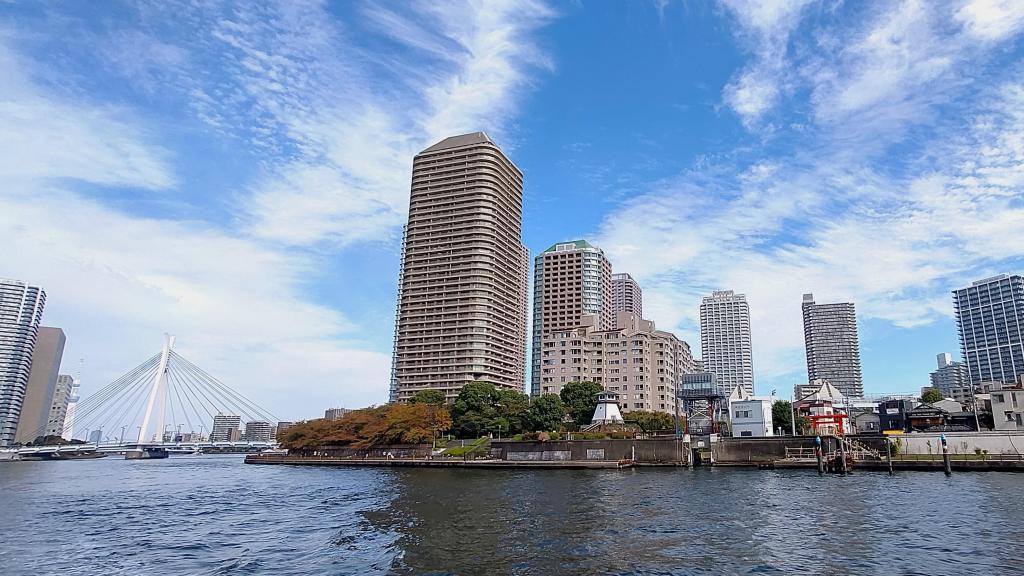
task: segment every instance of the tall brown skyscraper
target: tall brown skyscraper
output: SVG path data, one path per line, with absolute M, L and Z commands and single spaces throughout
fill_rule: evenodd
M 482 131 L 447 138 L 423 151 L 414 158 L 408 223 L 404 234 L 391 388 L 391 401 L 406 401 L 420 391 L 432 389 L 444 392 L 449 399 L 456 397 L 464 384 L 480 379 L 501 388 L 523 390 L 525 379 L 527 292 L 527 251 L 521 240 L 523 174 Z

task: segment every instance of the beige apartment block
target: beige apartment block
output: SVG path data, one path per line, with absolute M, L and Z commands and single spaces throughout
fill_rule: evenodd
M 523 174 L 484 133 L 478 132 L 444 139 L 414 157 L 408 224 L 404 234 L 391 388 L 391 401 L 406 401 L 421 390 L 436 389 L 452 400 L 465 384 L 478 379 L 502 388 L 523 390 L 525 375 L 528 265 L 526 249 L 521 240 Z
M 566 383 L 579 381 L 592 381 L 600 384 L 607 390 L 619 394 L 621 411 L 648 410 L 674 413 L 676 408 L 676 393 L 683 373 L 694 373 L 696 368 L 689 345 L 669 332 L 656 330 L 653 322 L 628 312 L 619 312 L 616 316 L 615 327 L 609 330 L 598 329 L 599 318 L 593 315 L 585 317 L 581 325 L 569 330 L 557 331 L 542 340 L 541 353 L 540 394 L 558 394 Z
M 597 329 L 608 330 L 614 326 L 614 314 L 611 308 L 611 264 L 602 251 L 583 239 L 555 244 L 536 257 L 534 263 L 533 337 L 531 381 L 531 395 L 540 395 L 542 341 L 557 331 L 564 331 L 580 326 L 585 316 L 595 315 Z

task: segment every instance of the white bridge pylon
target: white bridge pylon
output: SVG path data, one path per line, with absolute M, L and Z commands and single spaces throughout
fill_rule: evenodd
M 78 404 L 73 424 L 66 423 L 62 435 L 65 440 L 71 440 L 72 425 L 77 438 L 97 444 L 106 443 L 146 445 L 168 441 L 197 442 L 212 440 L 214 420 L 219 416 L 226 416 L 227 428 L 220 426 L 215 442 L 228 441 L 250 423 L 257 423 L 252 432 L 262 439 L 277 422 L 275 416 L 174 351 L 175 337 L 167 333 L 161 350 Z
M 167 373 L 171 350 L 175 339 L 173 335 L 165 334 L 164 342 L 158 367 L 148 399 L 142 423 L 139 429 L 138 443 L 143 444 L 151 437 L 158 437 L 162 443 L 164 427 L 165 401 L 167 390 Z M 149 426 L 152 420 L 154 424 L 154 434 L 150 437 Z

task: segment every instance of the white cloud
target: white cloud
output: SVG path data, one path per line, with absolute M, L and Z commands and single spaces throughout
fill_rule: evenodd
M 44 322 L 59 324 L 69 335 L 64 371 L 76 370 L 75 358 L 86 358 L 84 395 L 88 395 L 158 350 L 162 331 L 179 334 L 182 352 L 284 419 L 310 416 L 310 405 L 362 405 L 386 399 L 389 354 L 364 349 L 357 339 L 359 332 L 339 312 L 307 300 L 303 282 L 317 269 L 315 260 L 220 230 L 208 224 L 126 214 L 75 192 L 79 184 L 164 190 L 175 184 L 168 156 L 125 111 L 45 98 L 8 48 L 0 42 L 0 60 L 4 65 L 0 118 L 6 129 L 0 135 L 0 178 L 6 183 L 0 198 L 0 234 L 5 239 L 0 264 L 3 274 L 44 286 L 49 296 Z M 301 400 L 281 393 L 296 387 L 304 389 Z
M 754 61 L 744 68 L 724 89 L 724 100 L 741 118 L 748 129 L 759 125 L 764 115 L 774 107 L 789 82 L 785 59 L 787 54 L 790 36 L 799 24 L 802 12 L 812 0 L 768 0 L 760 2 L 749 2 L 738 0 L 721 0 L 721 4 L 727 8 L 736 20 L 738 37 L 754 55 Z
M 365 405 L 386 400 L 390 354 L 364 343 L 362 331 L 340 312 L 312 300 L 306 290 L 325 268 L 319 251 L 303 249 L 328 243 L 335 247 L 392 237 L 405 215 L 412 155 L 435 139 L 462 131 L 484 129 L 501 138 L 512 121 L 520 94 L 531 85 L 529 70 L 551 66 L 534 43 L 533 32 L 555 15 L 543 3 L 467 3 L 442 10 L 416 4 L 401 14 L 370 4 L 363 7 L 392 41 L 403 41 L 412 52 L 395 57 L 372 53 L 320 1 L 234 8 L 220 5 L 162 2 L 137 5 L 139 17 L 121 31 L 112 22 L 107 39 L 86 33 L 78 42 L 97 42 L 104 63 L 150 99 L 186 107 L 218 133 L 260 159 L 261 169 L 247 189 L 223 192 L 241 214 L 230 222 L 186 221 L 121 211 L 104 200 L 137 189 L 179 202 L 173 154 L 161 148 L 143 120 L 128 109 L 89 102 L 74 88 L 61 97 L 24 73 L 24 68 L 50 73 L 41 62 L 20 62 L 0 35 L 0 152 L 0 175 L 6 183 L 0 197 L 0 231 L 7 240 L 0 262 L 4 274 L 45 286 L 50 295 L 45 321 L 59 323 L 69 334 L 67 359 L 85 358 L 85 396 L 155 352 L 164 330 L 178 334 L 180 352 L 284 419 L 314 416 L 309 407 Z M 345 276 L 343 269 L 332 272 L 334 281 Z
M 821 122 L 844 121 L 854 115 L 861 115 L 860 122 L 866 122 L 875 131 L 874 123 L 897 123 L 902 120 L 917 120 L 926 110 L 926 104 L 940 100 L 949 90 L 928 91 L 924 88 L 940 81 L 956 85 L 960 82 L 950 75 L 963 56 L 956 40 L 939 33 L 942 17 L 933 5 L 915 0 L 909 0 L 899 4 L 894 10 L 879 10 L 864 29 L 853 31 L 830 61 L 810 76 L 817 119 Z M 898 134 L 900 126 L 896 124 L 892 131 Z
M 1002 40 L 1019 32 L 1024 25 L 1024 3 L 1017 0 L 971 0 L 962 2 L 960 7 L 955 11 L 955 19 L 962 24 L 970 35 L 983 40 L 992 41 Z
M 749 121 L 762 122 L 781 82 L 803 82 L 812 92 L 809 128 L 801 131 L 793 152 L 745 150 L 729 165 L 704 164 L 674 180 L 653 184 L 649 193 L 630 199 L 604 221 L 596 242 L 607 249 L 616 269 L 636 274 L 645 288 L 645 312 L 665 328 L 675 328 L 699 349 L 697 310 L 701 296 L 719 288 L 746 293 L 751 303 L 757 376 L 778 386 L 801 379 L 804 367 L 800 304 L 802 293 L 813 292 L 819 301 L 853 300 L 863 318 L 879 319 L 904 328 L 919 326 L 951 312 L 949 289 L 999 271 L 1024 259 L 1024 237 L 1013 232 L 1024 227 L 1020 190 L 1024 184 L 1024 97 L 1019 68 L 987 69 L 996 44 L 980 43 L 942 23 L 945 7 L 909 1 L 891 10 L 876 9 L 859 29 L 814 29 L 812 37 L 838 40 L 819 43 L 819 51 L 772 51 L 772 44 L 761 39 L 753 62 L 730 86 L 736 99 L 746 76 L 767 71 L 767 81 L 751 83 L 766 96 L 730 102 Z M 758 30 L 776 30 L 776 38 L 787 38 L 791 28 L 771 12 L 738 14 L 741 33 L 757 38 Z M 894 144 L 902 145 L 898 163 L 886 156 Z M 763 64 L 778 62 L 778 71 Z
M 168 153 L 157 146 L 141 142 L 147 135 L 124 119 L 128 115 L 126 111 L 113 108 L 82 107 L 48 98 L 36 89 L 14 53 L 6 49 L 0 34 L 0 80 L 4 95 L 0 102 L 0 176 L 8 182 L 56 175 L 65 178 L 77 178 L 101 184 L 116 185 L 128 184 L 154 189 L 166 188 L 173 184 L 173 174 L 167 163 Z
M 406 216 L 412 156 L 433 142 L 454 134 L 484 130 L 499 139 L 505 136 L 522 94 L 531 85 L 530 70 L 552 66 L 533 39 L 535 31 L 556 16 L 543 2 L 461 2 L 455 5 L 410 4 L 399 10 L 371 2 L 360 9 L 363 24 L 382 35 L 374 40 L 398 43 L 402 48 L 376 53 L 352 42 L 351 35 L 319 1 L 297 7 L 285 4 L 204 17 L 215 26 L 199 25 L 194 33 L 203 49 L 223 52 L 224 73 L 196 85 L 191 73 L 183 84 L 199 117 L 227 133 L 242 135 L 265 154 L 265 176 L 252 184 L 239 204 L 247 211 L 247 232 L 267 240 L 307 247 L 328 243 L 336 248 L 356 242 L 392 239 Z
M 386 396 L 389 355 L 363 349 L 347 339 L 359 333 L 338 311 L 309 302 L 303 295 L 303 279 L 313 271 L 313 262 L 228 235 L 202 224 L 127 216 L 59 187 L 34 184 L 9 190 L 0 198 L 0 229 L 7 240 L 3 262 L 5 273 L 42 285 L 48 290 L 47 321 L 58 319 L 69 336 L 68 361 L 78 356 L 87 358 L 86 395 L 158 350 L 163 331 L 178 334 L 182 353 L 284 419 L 308 416 L 309 407 L 334 404 L 359 405 L 382 401 Z M 300 401 L 283 394 L 298 385 L 304 390 Z

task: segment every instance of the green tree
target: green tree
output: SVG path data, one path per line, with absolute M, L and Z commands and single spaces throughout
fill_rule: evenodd
M 475 381 L 467 384 L 463 387 L 452 406 L 452 431 L 460 437 L 479 437 L 492 430 L 496 430 L 496 419 L 498 415 L 496 407 L 498 395 L 497 391 L 493 385 L 487 382 Z
M 585 425 L 591 422 L 597 403 L 598 396 L 603 390 L 602 386 L 593 382 L 571 382 L 563 386 L 560 396 L 569 414 L 578 425 Z
M 810 418 L 803 416 L 798 416 L 796 422 L 797 433 L 800 435 L 804 435 L 811 434 L 814 430 L 812 428 L 813 424 Z
M 430 390 L 424 390 L 416 393 L 410 401 L 411 404 L 425 404 L 439 406 L 445 404 L 446 400 L 445 394 L 439 390 L 432 389 Z
M 927 403 L 931 404 L 943 400 L 943 396 L 941 392 L 934 388 L 925 388 L 922 393 L 920 399 L 922 403 Z
M 529 417 L 530 431 L 560 431 L 563 425 L 563 419 L 566 413 L 565 406 L 560 396 L 555 394 L 545 394 L 535 399 L 530 406 L 529 413 Z
M 774 429 L 782 428 L 784 434 L 792 434 L 792 408 L 790 402 L 783 400 L 775 400 L 772 405 L 772 418 Z
M 497 432 L 496 427 L 500 425 L 500 433 L 507 435 L 519 434 L 525 431 L 529 425 L 530 419 L 530 399 L 526 394 L 512 390 L 498 390 L 494 397 L 494 404 L 496 415 L 496 420 L 491 431 Z
M 641 410 L 626 412 L 623 416 L 624 421 L 636 424 L 644 433 L 649 433 L 666 430 L 674 430 L 674 419 L 669 413 Z

